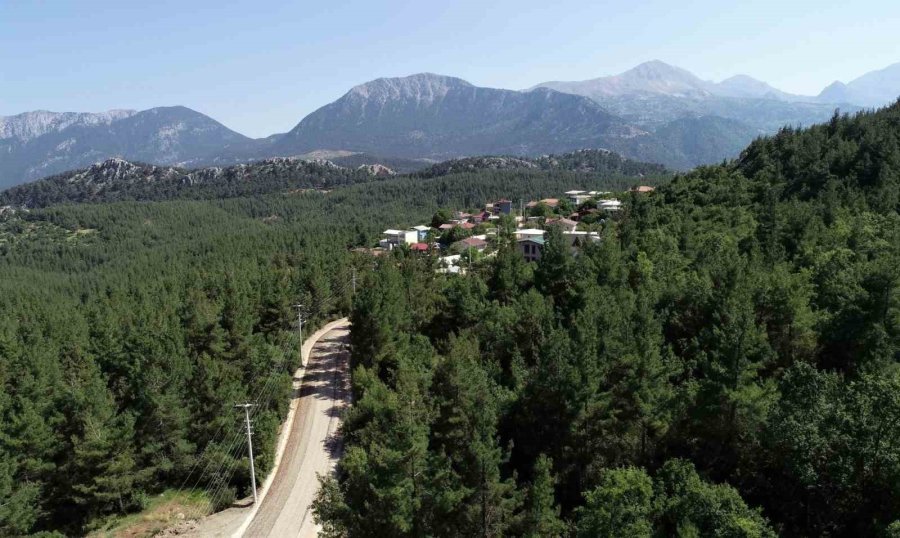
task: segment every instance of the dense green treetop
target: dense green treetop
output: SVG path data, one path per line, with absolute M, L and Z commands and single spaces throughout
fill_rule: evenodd
M 506 233 L 495 256 L 474 264 L 466 276 L 438 277 L 421 257 L 395 256 L 368 275 L 370 291 L 354 299 L 354 389 L 368 411 L 354 410 L 344 428 L 353 463 L 341 462 L 337 478 L 326 479 L 315 511 L 332 536 L 572 535 L 587 536 L 894 536 L 900 526 L 900 224 L 897 192 L 900 187 L 900 106 L 876 112 L 835 118 L 830 124 L 803 130 L 788 130 L 753 143 L 737 161 L 680 175 L 650 194 L 628 194 L 620 218 L 601 223 L 601 241 L 572 251 L 557 232 L 550 231 L 539 262 L 526 264 Z M 391 419 L 390 402 L 417 402 L 406 423 Z M 405 480 L 413 495 L 400 501 L 387 497 Z M 415 444 L 397 444 L 392 438 L 415 433 Z M 373 458 L 398 449 L 393 461 Z M 407 361 L 412 349 L 428 360 Z M 473 400 L 482 412 L 470 415 Z

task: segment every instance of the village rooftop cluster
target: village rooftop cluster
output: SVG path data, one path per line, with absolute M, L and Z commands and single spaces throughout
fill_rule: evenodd
M 615 218 L 623 204 L 609 192 L 569 190 L 560 198 L 548 198 L 516 204 L 506 198 L 486 203 L 483 208 L 473 212 L 442 210 L 435 214 L 430 223 L 417 225 L 407 229 L 389 229 L 384 231 L 377 247 L 365 250 L 374 255 L 380 255 L 398 248 L 407 249 L 412 252 L 434 253 L 439 255 L 439 272 L 465 273 L 465 268 L 477 259 L 495 255 L 499 228 L 511 230 L 519 252 L 526 261 L 533 262 L 540 260 L 545 242 L 544 235 L 551 226 L 558 226 L 575 252 L 583 243 L 600 241 L 598 227 L 608 218 Z M 651 192 L 654 187 L 638 186 L 631 192 L 642 193 Z

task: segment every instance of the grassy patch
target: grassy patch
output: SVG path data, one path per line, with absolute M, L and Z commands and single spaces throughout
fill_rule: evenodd
M 151 497 L 145 509 L 141 512 L 124 516 L 116 516 L 103 521 L 99 527 L 88 535 L 88 538 L 137 538 L 150 537 L 163 530 L 182 521 L 197 519 L 208 514 L 210 505 L 206 491 L 183 491 L 167 490 L 161 494 Z

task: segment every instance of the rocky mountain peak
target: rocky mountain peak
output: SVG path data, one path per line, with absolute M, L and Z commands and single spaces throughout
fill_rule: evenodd
M 842 102 L 847 101 L 850 96 L 850 90 L 847 85 L 840 81 L 834 81 L 822 90 L 818 97 L 819 101 L 830 102 Z
M 137 164 L 133 163 L 121 158 L 111 158 L 91 165 L 85 170 L 69 178 L 69 182 L 75 182 L 84 181 L 88 179 L 87 183 L 99 182 L 106 183 L 115 181 L 127 177 L 143 167 Z
M 396 175 L 396 173 L 390 168 L 381 164 L 368 164 L 362 165 L 357 168 L 359 170 L 364 171 L 370 175 L 378 177 L 387 177 Z
M 715 94 L 724 96 L 752 98 L 761 98 L 785 100 L 795 100 L 802 97 L 792 95 L 777 89 L 767 83 L 743 74 L 739 74 L 728 78 L 716 84 L 710 84 L 710 90 Z
M 665 81 L 681 80 L 693 82 L 697 81 L 700 82 L 700 79 L 690 72 L 686 70 L 666 63 L 659 60 L 652 60 L 640 64 L 629 70 L 622 73 L 618 76 L 624 78 L 637 78 L 646 80 Z
M 412 100 L 430 102 L 443 98 L 452 89 L 472 87 L 467 81 L 458 78 L 430 73 L 421 73 L 404 77 L 390 78 L 380 78 L 357 86 L 351 89 L 348 95 L 368 100 L 374 100 L 382 102 L 390 100 Z
M 138 112 L 131 110 L 121 110 L 117 109 L 99 113 L 55 112 L 44 110 L 37 110 L 0 118 L 0 139 L 17 139 L 24 142 L 52 132 L 58 132 L 73 126 L 93 126 L 108 125 L 114 122 L 132 116 Z

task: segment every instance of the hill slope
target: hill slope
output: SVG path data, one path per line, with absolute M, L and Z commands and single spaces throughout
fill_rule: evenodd
M 328 160 L 308 160 L 296 158 L 271 158 L 227 167 L 211 167 L 192 170 L 110 159 L 81 170 L 67 172 L 11 188 L 0 193 L 0 206 L 39 208 L 65 203 L 108 202 L 128 200 L 151 201 L 178 199 L 209 199 L 291 192 L 302 189 L 326 189 L 394 177 L 396 173 L 388 167 L 380 164 L 359 164 L 355 161 L 346 161 L 349 166 L 339 166 Z M 669 172 L 660 165 L 631 161 L 609 151 L 587 150 L 572 153 L 546 156 L 538 159 L 500 157 L 478 157 L 436 164 L 426 169 L 411 173 L 410 177 L 420 179 L 439 177 L 462 172 L 471 173 L 498 170 L 555 170 L 606 178 L 639 177 L 643 176 L 668 177 Z
M 6 205 L 35 208 L 63 203 L 108 202 L 128 200 L 210 199 L 283 192 L 299 189 L 327 189 L 335 186 L 363 182 L 385 174 L 383 169 L 372 167 L 345 168 L 326 161 L 312 161 L 294 158 L 270 158 L 247 164 L 202 168 L 194 170 L 111 159 L 95 164 L 85 169 L 67 172 L 11 188 L 0 193 L 0 206 Z

